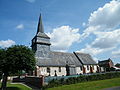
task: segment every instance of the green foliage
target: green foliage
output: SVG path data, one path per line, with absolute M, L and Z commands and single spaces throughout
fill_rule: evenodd
M 6 51 L 4 55 L 6 56 L 4 60 L 4 64 L 1 65 L 3 65 L 2 70 L 3 73 L 15 74 L 20 72 L 21 70 L 30 71 L 28 70 L 33 70 L 35 67 L 35 62 L 36 64 L 34 54 L 32 50 L 27 47 L 23 45 L 14 45 L 14 46 L 7 48 Z
M 17 45 L 13 46 L 7 49 L 7 57 L 8 55 L 7 60 L 12 61 L 10 62 L 11 66 L 9 66 L 13 68 L 10 70 L 14 72 L 15 69 L 15 71 L 18 70 L 23 70 L 28 71 L 29 70 L 33 70 L 35 65 L 35 61 L 34 52 L 33 54 L 32 50 L 25 46 L 21 45 Z
M 5 49 L 1 49 L 0 47 L 0 81 L 2 77 L 2 71 L 4 67 L 5 61 L 5 56 L 6 54 Z
M 66 79 L 63 78 L 59 80 L 55 79 L 54 79 L 48 83 L 48 85 L 43 88 L 50 88 L 59 86 L 64 85 L 66 85 L 78 83 L 92 81 L 101 80 L 115 78 L 120 77 L 120 72 L 114 72 L 112 73 L 106 73 L 102 74 L 90 75 L 86 75 L 82 76 L 84 75 L 77 77 L 73 77 Z
M 4 68 L 6 55 L 6 50 L 5 49 L 1 49 L 0 47 L 0 72 L 2 72 L 3 68 Z
M 1 86 L 2 90 L 6 90 L 6 86 L 7 78 L 9 75 L 18 74 L 16 73 L 20 74 L 22 70 L 26 71 L 27 72 L 30 70 L 34 70 L 36 62 L 35 61 L 35 57 L 33 51 L 29 48 L 23 45 L 15 45 L 6 49 L 0 49 L 0 70 L 3 74 L 4 72 L 2 84 Z

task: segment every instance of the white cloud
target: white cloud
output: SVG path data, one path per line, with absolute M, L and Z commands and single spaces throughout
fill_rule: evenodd
M 112 58 L 117 59 L 115 58 L 120 58 L 120 49 L 112 51 Z
M 9 40 L 1 40 L 0 43 L 0 47 L 5 48 L 6 47 L 10 47 L 10 46 L 15 44 L 15 41 L 11 40 L 7 39 Z
M 98 10 L 97 10 L 92 13 L 91 14 L 91 15 L 88 20 L 88 25 L 86 26 L 88 26 L 84 32 L 83 36 L 84 35 L 86 37 L 88 37 L 90 33 L 93 33 L 97 31 L 103 31 L 101 32 L 106 31 L 108 31 L 113 30 L 119 26 L 120 26 L 120 1 L 118 0 L 114 0 L 110 1 L 109 3 L 107 3 L 102 7 L 98 8 Z
M 95 30 L 99 30 L 100 26 L 95 26 L 97 27 L 92 26 L 88 26 L 90 27 L 86 28 L 84 32 L 81 36 L 82 38 L 81 37 L 82 40 L 86 38 L 87 37 L 92 33 L 93 33 L 93 35 Z
M 80 50 L 81 52 L 90 53 L 90 54 L 95 55 L 108 51 L 116 48 L 120 45 L 120 38 L 119 40 L 120 34 L 120 29 L 117 29 L 117 30 L 106 32 L 95 32 L 96 37 L 97 36 L 95 40 L 94 41 L 93 40 L 91 44 L 87 45 L 86 46 L 85 48 Z
M 117 30 L 106 32 L 98 32 L 94 33 L 97 35 L 97 38 L 93 41 L 92 46 L 93 47 L 104 49 L 116 47 L 120 44 L 120 38 L 119 40 L 120 34 L 120 29 L 117 29 Z
M 95 56 L 101 53 L 104 53 L 109 51 L 113 51 L 113 50 L 118 48 L 120 44 L 120 38 L 119 40 L 120 34 L 120 29 L 118 29 L 120 26 L 120 0 L 113 0 L 108 3 L 107 3 L 102 7 L 98 8 L 97 10 L 92 13 L 91 14 L 88 20 L 87 28 L 85 29 L 83 34 L 81 36 L 81 40 L 83 40 L 88 37 L 89 40 L 89 38 L 92 34 L 96 37 L 95 38 L 89 45 L 85 45 L 87 46 L 79 51 L 82 52 L 89 53 L 94 56 Z M 112 52 L 112 55 L 116 53 L 114 52 Z
M 101 60 L 99 58 L 101 57 L 97 57 L 97 55 L 103 53 L 108 53 L 106 52 L 110 51 L 114 49 L 114 47 L 112 48 L 102 49 L 93 47 L 90 45 L 86 45 L 86 47 L 77 52 L 88 53 L 92 56 L 95 61 Z
M 16 29 L 24 29 L 24 25 L 22 24 L 20 24 L 16 26 Z
M 31 3 L 33 3 L 37 0 L 25 0 Z
M 101 7 L 96 11 L 93 12 L 90 17 L 88 21 L 89 21 L 89 25 L 92 26 L 96 26 L 100 25 L 102 27 L 109 29 L 117 27 L 119 24 L 120 26 L 120 1 L 116 0 L 115 0 L 111 1 L 112 2 L 105 4 L 101 9 Z
M 50 36 L 52 45 L 51 47 L 53 50 L 66 51 L 67 51 L 72 44 L 79 41 L 80 38 L 79 29 L 74 29 L 69 26 L 63 26 L 53 29 L 53 32 L 52 33 L 48 33 L 48 36 Z
M 103 49 L 102 49 L 91 47 L 91 45 L 86 45 L 86 48 L 81 49 L 79 52 L 88 53 L 92 55 L 93 56 L 97 55 L 98 54 L 103 52 L 105 50 Z
M 119 55 L 120 58 L 120 50 L 116 50 L 118 51 L 113 51 L 112 54 L 115 55 Z

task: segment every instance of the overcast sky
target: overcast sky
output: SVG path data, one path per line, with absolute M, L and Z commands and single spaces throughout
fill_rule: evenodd
M 116 63 L 120 63 L 120 0 L 0 0 L 0 47 L 5 48 L 3 47 L 8 47 L 12 45 L 19 44 L 30 46 L 31 44 L 31 39 L 35 36 L 37 29 L 37 27 L 38 19 L 41 12 L 42 15 L 45 33 L 51 38 L 51 49 L 56 51 L 71 52 L 75 51 L 87 53 L 91 54 L 94 60 L 99 61 L 97 60 L 102 60 L 110 58 Z

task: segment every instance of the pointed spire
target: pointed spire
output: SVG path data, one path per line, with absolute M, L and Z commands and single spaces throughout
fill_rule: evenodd
M 42 17 L 40 13 L 39 19 L 37 31 L 37 35 L 38 33 L 39 32 L 44 33 L 44 30 L 42 22 Z

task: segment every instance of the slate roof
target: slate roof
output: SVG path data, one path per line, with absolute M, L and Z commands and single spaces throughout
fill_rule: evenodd
M 89 54 L 81 53 L 75 52 L 73 53 L 77 56 L 75 57 L 79 57 L 78 58 L 82 64 L 87 65 L 92 65 L 97 64 L 92 58 Z
M 46 38 L 50 39 L 50 37 L 49 37 L 44 33 L 38 32 L 36 35 L 37 37 Z
M 69 53 L 57 52 L 51 52 L 50 54 L 50 58 L 37 58 L 38 62 L 37 63 L 38 66 L 66 66 L 66 64 L 78 66 L 82 66 L 82 65 L 77 58 L 73 53 Z
M 86 65 L 90 64 L 88 65 L 92 65 L 97 64 L 92 58 L 89 54 L 81 53 L 72 53 L 58 52 L 50 52 L 50 58 L 40 58 L 42 57 L 37 58 L 37 65 L 40 66 L 66 66 L 67 63 L 69 65 L 82 66 L 82 64 Z
M 36 36 L 44 38 L 46 38 L 50 39 L 44 32 L 44 26 L 43 28 L 42 17 L 40 13 L 39 20 L 37 29 L 37 33 Z
M 44 29 L 42 21 L 42 17 L 40 13 L 39 19 L 37 31 L 37 34 L 39 32 L 44 33 Z

